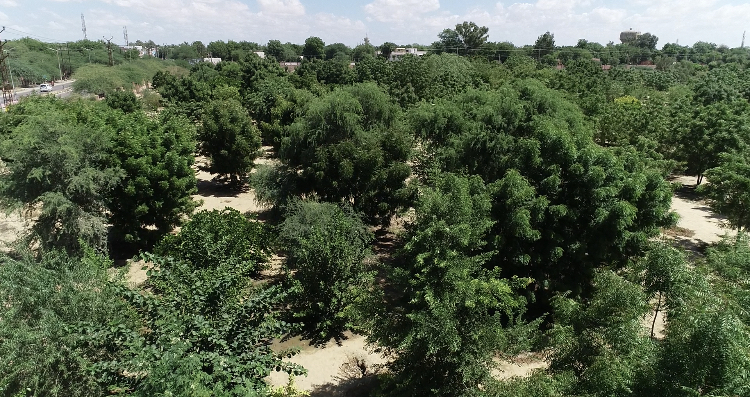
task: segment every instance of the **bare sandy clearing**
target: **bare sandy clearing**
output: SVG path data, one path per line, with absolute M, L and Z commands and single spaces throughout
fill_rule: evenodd
M 243 213 L 251 212 L 256 213 L 268 209 L 257 204 L 255 195 L 252 189 L 240 190 L 232 190 L 213 180 L 214 176 L 207 172 L 199 170 L 197 165 L 205 164 L 206 159 L 202 157 L 196 157 L 196 175 L 198 189 L 198 193 L 192 196 L 196 200 L 202 200 L 202 205 L 196 210 L 208 210 L 223 209 L 227 207 L 231 207 Z
M 521 354 L 510 361 L 506 360 L 497 360 L 498 367 L 492 373 L 495 378 L 503 380 L 519 377 L 529 377 L 535 370 L 542 369 L 546 369 L 549 365 L 540 354 L 534 353 L 529 353 L 525 354 Z
M 28 222 L 22 217 L 20 213 L 16 212 L 7 215 L 0 211 L 0 252 L 10 252 L 8 245 L 13 242 L 16 241 L 19 236 L 29 228 Z
M 723 235 L 733 235 L 735 232 L 728 228 L 725 217 L 714 213 L 706 203 L 692 191 L 696 188 L 696 178 L 691 176 L 675 176 L 672 181 L 682 184 L 683 188 L 677 191 L 673 197 L 671 209 L 677 213 L 680 217 L 677 226 L 693 232 L 691 236 L 677 236 L 675 239 L 679 242 L 688 245 L 687 248 L 692 248 L 688 244 L 693 244 L 695 248 L 720 241 Z
M 312 391 L 316 396 L 335 395 L 334 386 L 347 378 L 346 371 L 341 367 L 352 357 L 357 357 L 363 360 L 369 369 L 384 363 L 385 359 L 379 354 L 368 350 L 363 336 L 346 333 L 347 339 L 343 339 L 339 343 L 332 341 L 322 348 L 310 346 L 308 341 L 304 341 L 297 337 L 282 342 L 278 340 L 273 346 L 274 351 L 279 351 L 290 348 L 298 348 L 302 351 L 287 361 L 299 364 L 308 370 L 308 376 L 295 377 L 295 383 L 299 388 Z M 267 381 L 274 386 L 281 386 L 286 384 L 289 376 L 283 372 L 272 372 Z

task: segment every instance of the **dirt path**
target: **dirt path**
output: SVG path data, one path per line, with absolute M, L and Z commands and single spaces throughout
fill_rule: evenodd
M 677 236 L 676 240 L 689 248 L 691 244 L 698 248 L 704 245 L 714 243 L 720 241 L 723 235 L 732 235 L 736 233 L 726 226 L 726 218 L 713 212 L 708 206 L 694 191 L 696 184 L 695 177 L 689 176 L 678 176 L 673 178 L 673 182 L 677 182 L 682 184 L 683 188 L 678 190 L 672 200 L 672 210 L 676 212 L 680 217 L 677 226 L 690 231 L 692 236 Z
M 8 215 L 0 211 L 0 252 L 9 252 L 8 244 L 12 243 L 19 237 L 21 233 L 28 229 L 29 225 L 22 217 L 19 212 L 15 212 Z
M 713 212 L 703 200 L 694 192 L 696 185 L 696 178 L 692 176 L 676 176 L 671 181 L 682 184 L 682 188 L 678 190 L 672 200 L 671 209 L 680 216 L 676 229 L 667 232 L 667 236 L 672 239 L 680 246 L 689 252 L 697 254 L 707 245 L 718 242 L 726 235 L 732 235 L 736 233 L 726 226 L 726 218 Z M 659 311 L 655 323 L 653 312 L 646 316 L 643 322 L 644 326 L 650 331 L 652 324 L 654 325 L 654 336 L 658 339 L 663 338 L 666 325 L 664 311 Z M 657 303 L 655 299 L 651 304 L 655 307 Z
M 206 159 L 201 157 L 197 157 L 195 169 L 198 189 L 198 193 L 192 196 L 196 200 L 202 200 L 203 204 L 195 211 L 205 210 L 223 209 L 229 207 L 236 209 L 244 214 L 251 213 L 257 213 L 267 209 L 257 204 L 255 197 L 254 191 L 250 189 L 239 191 L 230 190 L 219 184 L 213 181 L 213 175 L 198 169 L 198 165 L 205 164 Z M 256 163 L 260 164 L 268 162 L 264 159 L 259 159 Z
M 343 386 L 338 386 L 352 380 L 348 364 L 354 358 L 358 358 L 364 362 L 369 371 L 373 371 L 376 366 L 386 361 L 382 356 L 367 349 L 364 336 L 346 333 L 346 338 L 339 341 L 331 341 L 325 347 L 319 348 L 309 345 L 308 341 L 295 338 L 282 342 L 278 342 L 273 345 L 274 350 L 278 351 L 290 348 L 300 348 L 300 353 L 287 360 L 293 363 L 299 364 L 308 370 L 308 376 L 295 377 L 295 383 L 299 388 L 311 391 L 316 396 L 332 396 L 342 392 Z M 285 385 L 288 380 L 288 374 L 281 372 L 274 372 L 266 379 L 273 386 Z

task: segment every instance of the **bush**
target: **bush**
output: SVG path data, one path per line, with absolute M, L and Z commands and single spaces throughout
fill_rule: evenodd
M 293 287 L 292 301 L 297 315 L 306 319 L 306 324 L 315 331 L 315 337 L 323 341 L 336 336 L 346 329 L 352 328 L 348 311 L 357 296 L 371 281 L 373 276 L 364 260 L 370 253 L 369 246 L 373 237 L 359 217 L 335 204 L 309 201 L 298 201 L 291 205 L 288 216 L 280 228 L 280 240 L 287 252 L 286 270 Z
M 113 109 L 117 109 L 121 110 L 126 113 L 132 113 L 139 109 L 140 105 L 138 100 L 134 93 L 130 91 L 118 90 L 110 92 L 106 95 L 106 102 L 109 107 Z
M 102 373 L 94 370 L 98 363 L 115 359 L 121 351 L 116 339 L 110 339 L 108 347 L 96 346 L 93 342 L 96 336 L 90 331 L 95 328 L 104 328 L 124 333 L 135 328 L 135 323 L 128 320 L 132 315 L 118 298 L 106 270 L 112 264 L 88 251 L 83 260 L 75 259 L 59 251 L 48 251 L 37 260 L 30 253 L 23 253 L 16 259 L 0 254 L 0 319 L 0 396 L 99 396 L 107 394 L 107 386 Z
M 161 95 L 157 92 L 151 89 L 147 89 L 142 92 L 142 97 L 141 101 L 144 110 L 151 111 L 156 111 L 160 107 L 161 103 Z
M 155 248 L 156 253 L 163 256 L 169 256 L 189 262 L 197 269 L 215 268 L 220 263 L 225 262 L 237 265 L 244 264 L 248 271 L 256 272 L 264 268 L 271 254 L 270 245 L 270 233 L 264 224 L 249 220 L 238 211 L 228 207 L 222 210 L 201 211 L 195 214 L 189 222 L 183 226 L 179 233 L 175 235 L 167 235 Z

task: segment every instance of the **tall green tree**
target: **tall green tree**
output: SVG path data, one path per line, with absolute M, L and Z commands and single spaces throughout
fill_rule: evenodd
M 484 26 L 480 27 L 473 22 L 464 21 L 463 23 L 456 25 L 455 30 L 461 40 L 464 47 L 465 54 L 472 55 L 477 55 L 476 51 L 482 47 L 487 42 L 488 36 L 488 28 Z
M 351 57 L 354 62 L 359 62 L 365 59 L 375 57 L 376 50 L 374 46 L 368 42 L 363 44 L 357 45 L 352 51 Z
M 524 82 L 494 92 L 470 91 L 453 98 L 419 106 L 410 112 L 409 119 L 421 144 L 415 169 L 425 181 L 437 172 L 463 172 L 481 177 L 492 189 L 493 205 L 494 263 L 510 275 L 526 276 L 535 279 L 538 302 L 545 302 L 552 291 L 573 291 L 574 295 L 587 294 L 595 269 L 605 263 L 620 267 L 626 265 L 629 258 L 642 255 L 649 239 L 659 234 L 660 228 L 674 223 L 674 216 L 670 214 L 671 188 L 664 180 L 660 170 L 651 168 L 638 152 L 626 152 L 618 155 L 593 143 L 590 132 L 578 108 L 539 84 Z
M 114 132 L 102 116 L 107 115 L 108 107 L 99 105 L 90 105 L 84 102 L 66 102 L 50 97 L 30 99 L 9 109 L 6 119 L 9 123 L 0 145 L 0 155 L 5 171 L 0 174 L 0 204 L 7 210 L 22 209 L 29 214 L 36 212 L 36 220 L 31 229 L 30 240 L 39 242 L 43 248 L 59 248 L 72 252 L 81 250 L 80 241 L 99 249 L 105 249 L 107 245 L 107 219 L 105 215 L 109 199 L 125 175 L 122 169 L 112 161 L 111 154 L 114 149 Z
M 266 46 L 265 51 L 266 55 L 272 57 L 278 61 L 285 61 L 284 52 L 284 48 L 282 44 L 279 40 L 269 40 Z
M 304 45 L 302 49 L 302 55 L 307 59 L 324 59 L 325 55 L 325 44 L 321 38 L 312 36 L 306 39 Z
M 387 59 L 389 59 L 391 54 L 397 47 L 398 46 L 394 43 L 390 42 L 385 42 L 379 47 L 380 53 L 381 56 Z
M 382 347 L 390 360 L 387 365 L 391 371 L 384 386 L 384 392 L 393 396 L 410 396 L 418 394 L 440 396 L 465 396 L 480 395 L 481 387 L 491 382 L 491 370 L 494 366 L 494 358 L 523 348 L 523 328 L 515 322 L 524 308 L 525 299 L 516 292 L 530 283 L 529 279 L 501 278 L 498 269 L 488 265 L 491 255 L 487 250 L 493 224 L 490 214 L 492 206 L 489 192 L 480 178 L 442 174 L 431 188 L 422 189 L 415 207 L 415 216 L 404 239 L 404 246 L 389 277 L 391 298 L 376 297 L 363 319 L 369 326 L 369 340 Z
M 658 41 L 658 37 L 650 33 L 646 32 L 638 37 L 635 42 L 636 46 L 644 48 L 651 50 L 656 50 L 656 46 Z
M 688 174 L 697 175 L 697 184 L 701 184 L 705 171 L 715 167 L 719 164 L 720 154 L 744 150 L 750 141 L 750 135 L 748 119 L 750 112 L 750 104 L 744 100 L 735 100 L 730 102 L 722 101 L 703 106 L 697 106 L 692 109 L 692 116 L 683 135 L 680 140 L 679 155 L 681 160 L 685 161 Z
M 244 181 L 252 168 L 261 146 L 260 133 L 238 100 L 215 100 L 206 104 L 202 116 L 198 136 L 200 144 L 199 152 L 208 158 L 209 163 L 206 167 L 207 171 L 229 180 L 229 183 L 236 186 Z
M 538 37 L 533 46 L 534 53 L 533 55 L 538 59 L 550 54 L 554 51 L 555 47 L 554 34 L 548 31 Z
M 442 52 L 459 54 L 463 53 L 464 49 L 464 44 L 461 39 L 461 37 L 457 31 L 452 29 L 445 29 L 440 33 L 438 35 L 439 41 L 436 43 L 439 51 Z
M 343 61 L 350 61 L 350 55 L 353 50 L 346 45 L 342 43 L 335 43 L 324 46 L 325 59 L 329 60 L 334 59 L 339 59 Z
M 350 203 L 356 211 L 364 213 L 367 221 L 387 223 L 392 215 L 409 200 L 405 182 L 411 171 L 406 163 L 411 153 L 411 141 L 407 133 L 398 122 L 399 108 L 390 101 L 389 96 L 373 83 L 365 83 L 335 90 L 326 96 L 310 101 L 301 114 L 287 130 L 287 134 L 282 141 L 279 158 L 294 174 L 300 194 L 313 194 L 324 201 Z
M 643 331 L 641 322 L 649 308 L 645 295 L 639 285 L 625 280 L 613 272 L 605 270 L 597 273 L 593 279 L 594 292 L 590 300 L 582 302 L 560 296 L 555 299 L 555 324 L 550 333 L 556 350 L 552 353 L 551 370 L 558 373 L 570 371 L 575 375 L 575 382 L 564 395 L 611 396 L 632 396 L 632 390 L 637 386 L 644 368 L 655 363 L 653 342 Z
M 300 317 L 307 327 L 313 340 L 324 342 L 333 337 L 340 337 L 345 330 L 360 328 L 352 318 L 352 305 L 371 285 L 374 275 L 365 261 L 371 253 L 369 247 L 373 237 L 368 228 L 356 214 L 335 204 L 310 201 L 297 201 L 288 208 L 287 217 L 281 225 L 279 238 L 286 254 L 285 268 L 291 287 L 291 300 L 295 316 Z
M 112 224 L 115 237 L 131 243 L 152 244 L 183 222 L 184 216 L 191 214 L 197 204 L 191 197 L 197 190 L 194 170 L 191 167 L 194 161 L 195 143 L 195 129 L 186 118 L 167 111 L 162 113 L 156 118 L 152 118 L 141 112 L 121 118 L 115 126 L 117 133 L 113 140 L 114 145 L 113 154 L 117 166 L 124 171 L 124 177 L 108 197 L 109 220 Z

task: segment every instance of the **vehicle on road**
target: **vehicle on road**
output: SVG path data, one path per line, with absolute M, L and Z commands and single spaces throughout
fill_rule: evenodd
M 44 83 L 39 86 L 39 91 L 42 92 L 51 92 L 52 90 L 52 86 L 48 84 Z

